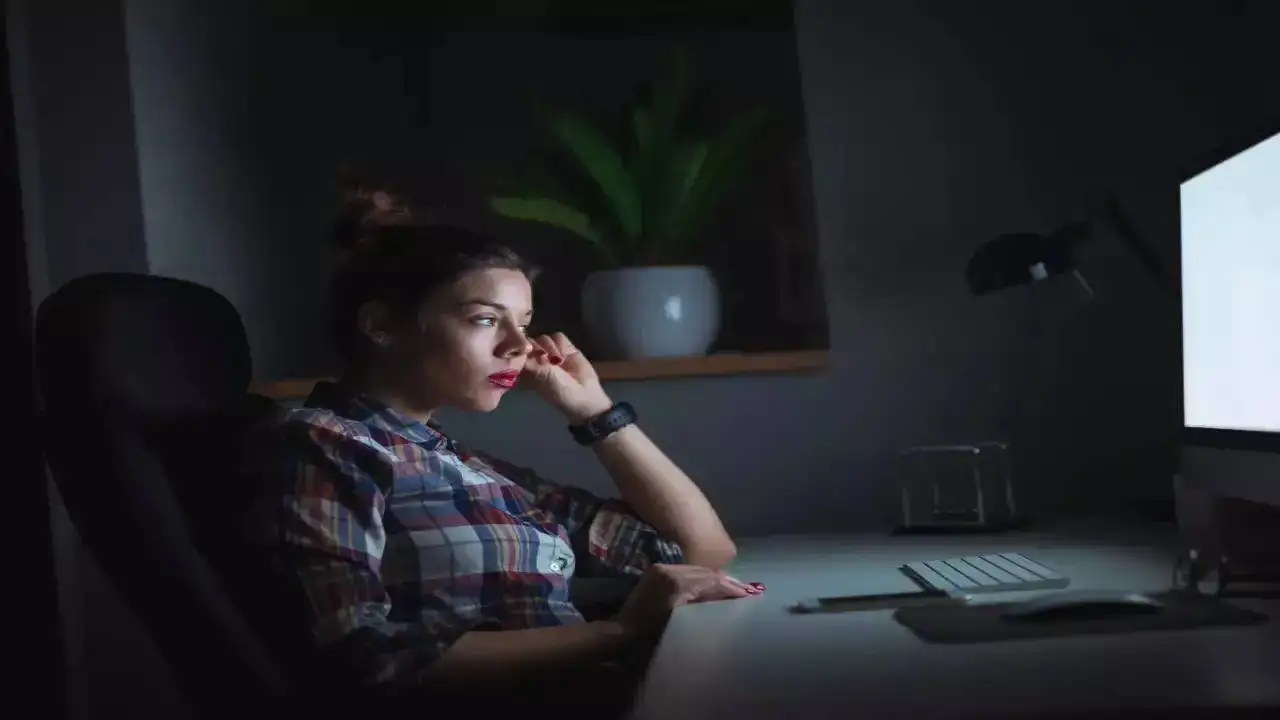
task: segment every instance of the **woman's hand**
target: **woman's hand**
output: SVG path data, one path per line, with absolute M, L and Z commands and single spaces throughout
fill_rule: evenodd
M 603 389 L 598 376 L 591 364 L 562 332 L 531 338 L 533 349 L 524 367 L 522 380 L 529 382 L 546 401 L 566 415 L 571 424 L 580 424 L 610 409 L 613 403 Z
M 692 565 L 653 564 L 649 566 L 616 618 L 628 634 L 638 637 L 652 636 L 661 633 L 672 611 L 677 607 L 695 603 L 757 596 L 763 592 L 762 586 L 742 582 L 722 572 Z

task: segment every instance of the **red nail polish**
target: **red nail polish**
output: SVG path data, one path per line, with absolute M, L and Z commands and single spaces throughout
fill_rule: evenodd
M 752 585 L 751 586 L 759 591 L 763 591 L 766 590 L 766 586 L 762 583 L 758 582 L 753 582 L 748 584 Z
M 563 358 L 559 356 L 551 356 L 549 360 L 552 364 L 557 365 L 561 364 L 563 362 Z

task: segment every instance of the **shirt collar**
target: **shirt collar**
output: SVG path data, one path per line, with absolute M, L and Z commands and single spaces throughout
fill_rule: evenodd
M 317 382 L 305 403 L 305 407 L 327 409 L 346 419 L 399 435 L 430 450 L 437 450 L 443 447 L 451 447 L 452 443 L 444 434 L 440 425 L 433 420 L 424 423 L 392 408 L 366 393 L 350 394 L 343 392 L 335 382 Z

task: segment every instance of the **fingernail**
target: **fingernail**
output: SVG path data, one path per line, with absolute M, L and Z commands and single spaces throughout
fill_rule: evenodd
M 749 586 L 745 588 L 745 589 L 748 594 L 755 595 L 760 593 L 760 590 L 754 587 Z
M 760 592 L 766 590 L 766 586 L 762 583 L 758 582 L 753 582 L 748 584 Z
M 563 358 L 559 356 L 551 356 L 549 360 L 553 364 L 558 365 L 563 362 Z

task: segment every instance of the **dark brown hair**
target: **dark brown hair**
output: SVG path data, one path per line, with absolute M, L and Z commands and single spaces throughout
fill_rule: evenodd
M 391 191 L 350 184 L 345 191 L 342 205 L 331 232 L 331 240 L 343 255 L 332 280 L 330 292 L 330 330 L 335 347 L 344 358 L 351 359 L 359 355 L 363 347 L 363 336 L 358 326 L 358 310 L 367 302 L 381 302 L 407 319 L 413 317 L 422 301 L 433 292 L 472 271 L 496 268 L 518 270 L 532 277 L 533 269 L 513 250 L 484 235 L 455 226 L 418 224 L 400 198 Z

